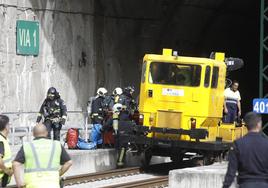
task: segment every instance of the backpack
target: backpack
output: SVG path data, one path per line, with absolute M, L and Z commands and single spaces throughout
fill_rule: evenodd
M 97 149 L 97 147 L 96 143 L 90 142 L 89 143 L 84 140 L 85 139 L 79 138 L 78 140 L 77 147 L 82 150 L 88 150 Z
M 66 142 L 69 150 L 70 149 L 76 149 L 77 147 L 78 140 L 79 134 L 79 130 L 76 128 L 72 128 L 68 129 L 66 136 Z

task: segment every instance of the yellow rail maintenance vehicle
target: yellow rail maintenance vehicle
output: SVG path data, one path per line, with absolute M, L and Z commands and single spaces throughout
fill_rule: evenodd
M 230 124 L 222 124 L 224 97 L 224 93 L 227 72 L 240 68 L 243 63 L 242 59 L 234 58 L 225 58 L 225 53 L 214 53 L 213 57 L 209 58 L 184 57 L 178 55 L 170 49 L 163 49 L 163 54 L 146 54 L 143 60 L 139 101 L 139 123 L 129 122 L 119 122 L 119 141 L 121 145 L 137 150 L 143 157 L 143 164 L 148 165 L 153 155 L 162 156 L 169 156 L 174 162 L 179 162 L 186 157 L 193 157 L 189 153 L 201 156 L 205 164 L 209 164 L 229 150 L 233 141 L 246 133 L 246 129 L 244 125 Z

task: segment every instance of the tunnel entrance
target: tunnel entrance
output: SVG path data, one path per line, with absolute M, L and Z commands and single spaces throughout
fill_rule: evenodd
M 144 54 L 152 53 L 160 54 L 163 48 L 171 48 L 178 51 L 178 55 L 201 57 L 208 57 L 212 51 L 225 52 L 227 57 L 239 57 L 243 59 L 246 67 L 229 75 L 231 79 L 240 80 L 240 90 L 242 97 L 242 111 L 246 112 L 252 109 L 252 99 L 258 96 L 259 28 L 259 18 L 260 2 L 248 0 L 226 1 L 222 0 L 218 1 L 209 0 L 205 1 L 198 0 L 194 1 L 182 0 L 148 0 L 144 2 L 132 0 L 128 1 L 120 0 L 114 1 L 102 0 L 78 1 L 74 2 L 61 0 L 57 1 L 44 1 L 28 0 L 21 4 L 0 4 L 0 21 L 2 33 L 0 51 L 0 60 L 6 72 L 1 75 L 1 91 L 0 98 L 2 102 L 0 110 L 4 112 L 19 112 L 38 111 L 39 106 L 44 97 L 48 87 L 52 85 L 58 88 L 71 111 L 84 110 L 89 97 L 95 95 L 97 87 L 104 86 L 111 92 L 117 86 L 124 87 L 130 85 L 136 86 L 136 96 L 139 91 L 139 87 L 141 71 L 141 62 Z M 16 19 L 38 20 L 40 24 L 40 34 L 42 41 L 40 48 L 40 55 L 36 57 L 28 57 L 16 56 L 14 45 L 6 45 L 13 41 Z

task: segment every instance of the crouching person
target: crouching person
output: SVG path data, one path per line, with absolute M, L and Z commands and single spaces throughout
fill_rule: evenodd
M 54 140 L 54 141 L 47 138 L 48 134 L 46 127 L 42 124 L 39 124 L 34 127 L 33 131 L 34 139 L 32 142 L 23 144 L 18 153 L 13 163 L 14 174 L 17 186 L 20 188 L 24 187 L 27 188 L 45 188 L 49 187 L 54 188 L 60 188 L 60 177 L 71 167 L 72 163 L 70 157 L 66 151 L 62 146 L 59 141 Z M 24 174 L 23 171 L 23 164 L 24 166 Z

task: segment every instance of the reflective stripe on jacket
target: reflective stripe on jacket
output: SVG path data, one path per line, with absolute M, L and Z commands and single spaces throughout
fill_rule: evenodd
M 44 138 L 39 139 L 32 142 L 24 144 L 23 146 L 25 157 L 25 178 L 26 188 L 45 188 L 49 187 L 58 188 L 60 187 L 59 182 L 60 178 L 59 173 L 60 163 L 61 149 L 61 145 L 59 141 L 54 141 Z
M 7 168 L 11 168 L 12 166 L 12 155 L 10 147 L 8 140 L 9 139 L 7 139 L 2 135 L 0 133 L 0 142 L 3 142 L 4 148 L 4 152 L 3 161 L 4 163 Z M 4 173 L 1 169 L 0 171 L 0 178 L 2 178 L 4 174 Z

